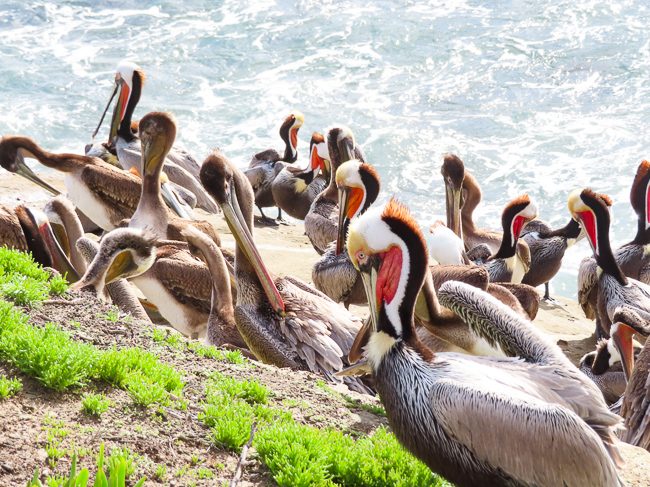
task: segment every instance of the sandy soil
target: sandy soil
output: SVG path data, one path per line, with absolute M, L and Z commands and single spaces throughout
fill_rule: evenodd
M 304 227 L 300 224 L 273 226 L 262 226 L 256 216 L 255 237 L 263 259 L 272 271 L 280 275 L 293 275 L 311 283 L 311 268 L 318 258 L 304 232 Z M 578 304 L 570 299 L 553 296 L 564 305 L 542 303 L 540 310 L 534 324 L 549 335 L 565 352 L 576 365 L 584 354 L 594 349 L 595 341 L 593 337 L 594 323 L 585 318 Z M 50 198 L 38 187 L 18 176 L 5 173 L 0 175 L 0 202 L 12 207 L 22 203 L 40 207 Z M 25 391 L 19 404 L 10 406 L 0 405 L 0 424 L 10 416 L 12 422 L 0 428 L 5 431 L 12 429 L 11 424 L 23 424 L 15 416 L 34 415 L 34 411 L 55 408 L 56 404 L 48 404 L 52 394 L 45 394 L 48 400 L 38 399 L 44 392 L 39 390 L 33 397 Z M 650 486 L 650 453 L 631 447 L 624 450 L 628 464 L 625 475 L 632 486 Z M 209 215 L 197 210 L 197 216 L 211 221 L 221 233 L 224 247 L 234 248 L 234 240 L 221 216 Z M 65 192 L 61 176 L 52 172 L 40 173 L 48 182 Z M 39 451 L 40 445 L 31 432 L 32 438 L 24 446 L 24 451 Z M 363 317 L 366 312 L 365 308 L 353 306 L 351 311 Z M 270 374 L 275 377 L 287 375 L 286 371 Z M 264 481 L 250 478 L 257 485 L 263 485 Z M 78 404 L 72 408 L 78 416 Z M 13 413 L 11 408 L 19 409 Z M 123 392 L 113 391 L 119 395 Z

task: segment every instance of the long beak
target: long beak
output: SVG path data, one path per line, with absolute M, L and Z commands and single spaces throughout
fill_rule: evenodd
M 119 278 L 124 278 L 133 277 L 133 272 L 138 269 L 137 265 L 134 261 L 131 252 L 128 250 L 124 250 L 115 257 L 111 263 L 109 268 L 106 273 L 105 284 L 109 284 Z
M 59 245 L 46 216 L 42 211 L 28 208 L 37 223 L 39 231 L 43 238 L 51 256 L 53 265 L 56 270 L 66 277 L 68 283 L 73 284 L 81 278 Z
M 193 213 L 189 213 L 185 207 L 185 204 L 180 201 L 178 197 L 174 192 L 169 183 L 163 182 L 161 185 L 161 194 L 167 206 L 178 216 L 185 219 L 190 220 L 195 220 Z
M 165 136 L 157 135 L 148 137 L 141 142 L 142 148 L 142 163 L 143 167 L 141 172 L 144 178 L 145 175 L 153 175 L 156 171 L 164 162 L 166 141 Z
M 115 82 L 113 90 L 110 98 L 102 114 L 101 118 L 97 127 L 92 135 L 93 140 L 94 139 L 98 132 L 103 122 L 105 115 L 107 112 L 109 108 L 111 103 L 117 92 L 119 86 L 117 82 Z
M 447 227 L 449 228 L 462 240 L 461 210 L 460 212 L 461 205 L 461 189 L 456 190 L 447 183 L 445 183 L 446 191 L 447 222 Z
M 257 275 L 274 310 L 283 317 L 285 313 L 283 300 L 262 260 L 240 209 L 235 190 L 231 188 L 230 197 L 222 207 L 227 223 L 239 247 L 244 253 L 251 264 L 254 268 Z
M 352 139 L 346 137 L 340 140 L 338 144 L 339 146 L 339 150 L 341 157 L 341 163 L 346 162 L 355 158 L 354 149 L 354 143 Z
M 329 183 L 331 176 L 331 165 L 329 160 L 321 158 L 321 171 L 323 175 L 324 180 Z
M 348 356 L 348 360 L 351 365 L 356 363 L 360 360 L 363 355 L 363 349 L 367 344 L 369 340 L 371 333 L 369 318 L 363 324 L 358 333 L 349 351 Z
M 629 382 L 634 366 L 634 357 L 633 336 L 636 330 L 620 322 L 613 325 L 616 329 L 612 331 L 611 337 L 620 354 L 625 375 L 626 382 Z
M 57 241 L 65 255 L 69 258 L 70 256 L 70 245 L 68 237 L 64 226 L 60 223 L 56 223 L 50 220 L 50 226 L 53 233 Z
M 373 332 L 377 331 L 379 314 L 379 304 L 377 300 L 377 289 L 378 269 L 380 261 L 379 259 L 372 259 L 372 256 L 368 263 L 361 272 L 360 272 L 368 300 L 370 314 L 369 321 L 371 328 Z
M 112 144 L 116 137 L 122 118 L 122 117 L 128 97 L 129 93 L 128 94 L 129 89 L 123 80 L 116 81 L 116 86 L 119 87 L 119 95 L 112 116 L 108 142 Z
M 346 240 L 346 236 L 348 224 L 347 216 L 349 203 L 350 190 L 351 188 L 347 186 L 341 186 L 338 188 L 339 198 L 339 210 L 338 229 L 336 251 L 336 256 L 341 253 Z
M 17 160 L 18 170 L 17 168 L 16 173 L 36 184 L 40 186 L 50 192 L 54 195 L 57 196 L 61 194 L 58 190 L 37 176 L 25 163 L 22 155 L 19 152 Z

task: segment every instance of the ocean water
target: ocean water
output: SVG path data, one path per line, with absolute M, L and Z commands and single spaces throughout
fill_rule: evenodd
M 137 62 L 148 76 L 135 119 L 153 110 L 173 111 L 179 120 L 179 142 L 201 160 L 216 145 L 243 168 L 253 153 L 270 147 L 283 148 L 277 133 L 282 121 L 294 107 L 304 112 L 306 121 L 300 133 L 299 164 L 305 164 L 310 134 L 334 123 L 348 124 L 382 178 L 381 203 L 395 195 L 407 203 L 424 226 L 444 216 L 444 192 L 440 169 L 444 153 L 455 152 L 481 182 L 485 198 L 475 214 L 478 225 L 498 229 L 501 211 L 510 199 L 526 191 L 538 202 L 540 217 L 557 227 L 568 222 L 567 197 L 575 187 L 591 187 L 614 197 L 612 239 L 614 247 L 633 238 L 637 222 L 629 204 L 629 191 L 638 164 L 650 154 L 650 8 L 640 1 L 464 1 L 396 2 L 375 0 L 370 2 L 314 0 L 198 1 L 64 1 L 60 2 L 0 0 L 0 134 L 25 134 L 49 151 L 83 153 L 109 96 L 117 63 L 125 58 Z M 575 296 L 578 262 L 591 251 L 585 240 L 570 249 L 551 290 L 564 296 Z M 106 122 L 97 139 L 104 141 L 109 128 Z

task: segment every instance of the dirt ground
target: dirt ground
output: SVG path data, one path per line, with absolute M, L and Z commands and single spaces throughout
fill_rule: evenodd
M 101 422 L 88 419 L 80 413 L 81 396 L 74 394 L 58 394 L 45 390 L 34 381 L 21 377 L 25 387 L 17 397 L 0 403 L 0 485 L 23 485 L 36 467 L 47 468 L 45 446 L 46 416 L 76 426 L 70 436 L 79 445 L 87 445 L 95 454 L 102 440 L 108 446 L 126 444 L 153 462 L 173 465 L 168 470 L 168 485 L 187 485 L 186 479 L 171 474 L 197 455 L 208 464 L 223 465 L 223 469 L 213 469 L 218 480 L 229 480 L 237 460 L 236 456 L 208 447 L 207 430 L 196 418 L 198 404 L 204 395 L 199 380 L 210 371 L 219 370 L 240 377 L 256 376 L 276 393 L 273 401 L 306 401 L 310 406 L 292 408 L 293 417 L 302 422 L 319 425 L 332 424 L 340 428 L 368 432 L 385 420 L 362 409 L 350 411 L 340 397 L 328 393 L 316 385 L 317 377 L 307 373 L 297 373 L 258 364 L 254 367 L 242 367 L 199 357 L 191 352 L 181 353 L 175 351 L 161 354 L 164 360 L 183 372 L 188 383 L 188 397 L 193 398 L 187 413 L 182 414 L 175 410 L 163 415 L 132 408 L 126 392 L 110 388 L 102 389 L 116 404 Z M 311 268 L 318 258 L 300 224 L 263 227 L 256 216 L 255 238 L 263 258 L 270 270 L 280 275 L 290 274 L 311 282 Z M 101 347 L 133 345 L 154 346 L 138 322 L 123 324 L 102 322 L 96 318 L 103 304 L 91 303 L 85 312 L 81 307 L 64 305 L 42 308 L 32 316 L 32 320 L 56 319 L 63 327 L 74 318 L 83 325 L 74 331 L 76 339 L 91 341 Z M 595 347 L 593 322 L 586 320 L 577 302 L 554 296 L 565 305 L 542 304 L 534 324 L 553 338 L 574 363 Z M 0 203 L 14 206 L 23 203 L 41 208 L 50 197 L 19 176 L 0 174 Z M 631 486 L 647 487 L 650 483 L 650 453 L 633 447 L 624 447 L 624 455 L 628 463 L 624 474 Z M 246 469 L 244 485 L 274 485 L 265 467 L 255 461 Z M 212 222 L 221 233 L 224 247 L 234 249 L 234 240 L 221 216 L 207 215 L 198 209 L 197 216 Z M 41 173 L 48 182 L 65 192 L 61 176 L 53 172 Z M 53 473 L 62 474 L 68 467 L 62 458 Z M 197 485 L 214 485 L 215 479 L 193 479 Z M 365 308 L 352 306 L 351 311 L 362 317 L 367 313 Z M 0 367 L 0 373 L 12 374 L 12 370 Z M 147 472 L 148 479 L 152 479 L 152 472 Z

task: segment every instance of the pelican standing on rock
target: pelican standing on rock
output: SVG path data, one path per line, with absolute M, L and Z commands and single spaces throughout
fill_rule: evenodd
M 261 213 L 263 221 L 267 223 L 273 222 L 263 214 L 263 208 L 278 206 L 278 220 L 282 219 L 282 209 L 275 201 L 272 186 L 275 179 L 288 164 L 294 163 L 297 159 L 297 145 L 298 141 L 297 134 L 304 121 L 304 115 L 295 109 L 284 121 L 280 129 L 280 135 L 285 143 L 285 151 L 282 157 L 273 149 L 269 149 L 256 154 L 252 158 L 247 169 L 244 173 L 251 183 L 255 196 L 255 204 Z
M 334 374 L 347 365 L 347 354 L 361 325 L 361 320 L 340 307 L 326 296 L 302 281 L 290 276 L 282 278 L 272 275 L 266 268 L 255 245 L 252 234 L 254 196 L 247 178 L 225 156 L 219 149 L 215 149 L 207 158 L 201 170 L 201 179 L 203 184 L 221 206 L 228 224 L 237 242 L 235 262 L 235 273 L 237 289 L 237 303 L 235 307 L 235 318 L 238 329 L 251 350 L 261 361 L 278 366 L 321 373 L 330 380 L 335 380 Z M 347 385 L 363 391 L 367 389 L 355 380 Z
M 307 168 L 300 169 L 290 165 L 286 165 L 273 180 L 272 187 L 273 197 L 279 209 L 283 210 L 290 216 L 300 220 L 304 220 L 316 196 L 322 192 L 328 184 L 330 176 L 330 164 L 326 141 L 321 134 L 314 132 L 310 142 L 310 162 Z
M 418 340 L 413 325 L 413 315 L 417 294 L 426 276 L 427 260 L 426 246 L 418 225 L 406 209 L 393 200 L 387 206 L 371 210 L 351 224 L 347 244 L 350 257 L 362 274 L 370 305 L 372 333 L 366 351 L 377 389 L 392 429 L 400 443 L 430 468 L 458 487 L 533 485 L 568 487 L 583 487 L 589 485 L 624 486 L 616 468 L 622 461 L 617 451 L 614 431 L 621 419 L 609 412 L 598 389 L 570 363 L 558 348 L 549 343 L 534 329 L 492 298 L 470 286 L 452 282 L 445 283 L 440 292 L 441 303 L 458 313 L 466 313 L 475 330 L 518 352 L 528 363 L 516 358 L 501 359 L 465 356 L 451 353 L 431 353 Z

